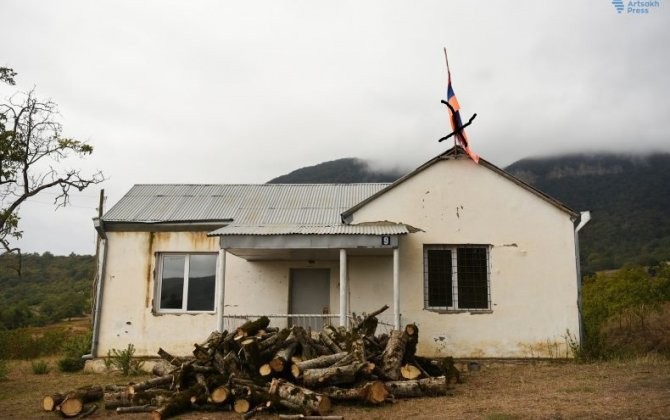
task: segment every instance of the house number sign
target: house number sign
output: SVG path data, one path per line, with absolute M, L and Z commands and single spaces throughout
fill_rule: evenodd
M 391 245 L 391 237 L 388 235 L 385 235 L 381 236 L 381 245 L 383 246 L 387 246 Z

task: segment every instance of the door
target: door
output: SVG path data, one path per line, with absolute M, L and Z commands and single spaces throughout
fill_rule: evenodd
M 330 301 L 330 274 L 328 269 L 290 269 L 290 287 L 289 310 L 289 314 L 326 314 L 330 313 L 329 303 Z M 324 318 L 302 318 L 296 317 L 291 319 L 290 325 L 299 325 L 305 328 L 310 327 L 313 329 L 321 329 L 324 324 Z

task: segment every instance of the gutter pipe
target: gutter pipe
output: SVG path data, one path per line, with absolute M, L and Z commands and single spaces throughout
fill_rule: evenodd
M 574 231 L 575 239 L 576 270 L 577 274 L 577 287 L 578 293 L 577 298 L 579 331 L 578 331 L 580 347 L 584 339 L 584 332 L 581 308 L 581 291 L 582 283 L 581 274 L 580 257 L 579 236 L 579 232 L 591 219 L 591 215 L 590 211 L 584 211 L 580 213 L 579 221 Z

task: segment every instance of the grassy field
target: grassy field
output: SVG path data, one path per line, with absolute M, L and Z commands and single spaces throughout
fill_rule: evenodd
M 335 406 L 333 414 L 342 415 L 347 419 L 432 419 L 455 418 L 501 420 L 505 419 L 640 418 L 670 418 L 670 360 L 648 357 L 629 361 L 578 364 L 569 362 L 540 362 L 517 364 L 502 364 L 484 363 L 480 372 L 465 376 L 465 383 L 455 387 L 453 396 L 448 397 L 401 400 L 395 404 L 376 407 Z M 57 391 L 64 391 L 75 387 L 92 384 L 124 383 L 129 380 L 117 374 L 65 374 L 53 369 L 48 375 L 34 375 L 29 361 L 10 361 L 10 370 L 7 380 L 0 382 L 0 417 L 21 419 L 42 418 L 61 418 L 57 414 L 40 412 L 41 396 Z M 228 413 L 192 413 L 178 417 L 184 419 L 240 419 L 239 415 Z M 109 417 L 124 418 L 148 418 L 148 414 L 120 415 L 100 409 L 91 418 Z M 260 418 L 277 418 L 267 414 Z M 55 360 L 49 361 L 54 366 Z

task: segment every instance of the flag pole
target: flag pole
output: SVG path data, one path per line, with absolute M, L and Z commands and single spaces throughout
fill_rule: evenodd
M 446 47 L 443 47 L 443 48 L 445 59 L 448 75 L 448 82 L 450 82 L 450 71 L 449 67 L 448 58 Z M 454 150 L 456 150 L 457 142 L 456 136 L 454 136 Z

